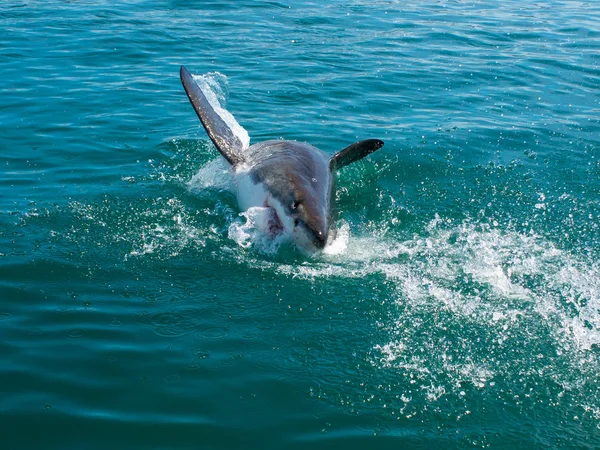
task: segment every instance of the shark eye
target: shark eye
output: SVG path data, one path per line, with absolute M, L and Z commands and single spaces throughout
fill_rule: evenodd
M 294 201 L 291 205 L 291 209 L 293 210 L 297 209 L 300 203 L 299 201 Z

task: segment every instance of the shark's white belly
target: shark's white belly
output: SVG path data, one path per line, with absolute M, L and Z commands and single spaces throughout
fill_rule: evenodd
M 287 215 L 279 200 L 274 197 L 267 191 L 262 183 L 255 183 L 246 170 L 237 170 L 234 174 L 237 190 L 237 199 L 240 210 L 246 211 L 254 207 L 264 207 L 273 209 L 274 219 L 278 221 L 284 232 L 291 235 L 294 230 L 294 219 Z M 273 227 L 280 226 L 272 223 L 265 226 L 265 232 L 272 232 Z

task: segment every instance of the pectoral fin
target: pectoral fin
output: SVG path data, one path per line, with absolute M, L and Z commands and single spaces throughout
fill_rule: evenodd
M 349 164 L 358 160 L 379 149 L 385 145 L 383 141 L 376 139 L 369 139 L 354 143 L 334 155 L 330 161 L 330 170 L 334 171 Z
M 188 70 L 182 65 L 179 73 L 184 88 L 191 103 L 206 131 L 212 141 L 219 151 L 231 165 L 235 165 L 243 161 L 243 144 L 231 129 L 221 117 L 214 109 Z

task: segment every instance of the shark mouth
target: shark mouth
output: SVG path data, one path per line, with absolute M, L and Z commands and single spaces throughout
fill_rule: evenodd
M 271 237 L 276 237 L 284 233 L 284 228 L 283 224 L 280 219 L 275 208 L 271 207 L 265 202 L 265 207 L 267 207 L 269 211 L 269 215 L 266 226 L 266 233 Z

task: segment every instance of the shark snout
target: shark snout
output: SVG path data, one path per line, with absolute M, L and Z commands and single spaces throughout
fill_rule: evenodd
M 318 250 L 323 249 L 326 245 L 328 237 L 329 227 L 328 221 L 324 218 L 314 214 L 313 216 L 305 217 L 305 220 L 296 220 L 297 229 L 300 230 L 303 237 L 300 242 L 304 241 L 304 245 L 308 248 L 314 247 Z
M 325 246 L 327 242 L 327 231 L 315 231 L 314 234 L 313 244 L 319 249 L 323 249 Z
M 311 239 L 314 246 L 318 249 L 323 249 L 327 243 L 329 227 L 329 224 L 325 217 L 326 216 L 317 216 L 312 218 L 314 219 L 308 224 L 308 228 L 310 229 Z

